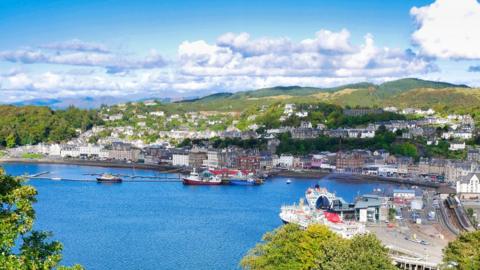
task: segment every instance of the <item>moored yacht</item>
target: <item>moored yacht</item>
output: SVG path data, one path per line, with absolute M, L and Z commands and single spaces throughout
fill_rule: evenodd
M 104 173 L 99 177 L 97 177 L 97 182 L 100 183 L 121 183 L 122 181 L 122 179 L 121 178 L 108 173 Z

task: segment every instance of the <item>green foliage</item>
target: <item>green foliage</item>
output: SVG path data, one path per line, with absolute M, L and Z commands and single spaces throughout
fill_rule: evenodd
M 338 113 L 333 115 L 329 117 L 328 126 L 332 128 L 345 127 L 353 127 L 370 123 L 393 120 L 406 120 L 406 116 L 404 115 L 388 112 L 377 114 L 369 114 L 361 116 L 347 116 L 343 114 Z
M 378 132 L 374 138 L 360 139 L 362 138 L 344 138 L 344 139 L 325 136 L 320 136 L 314 139 L 307 139 L 303 140 L 299 139 L 293 139 L 288 135 L 283 135 L 279 136 L 280 144 L 277 148 L 277 154 L 281 154 L 285 153 L 303 155 L 308 154 L 313 152 L 326 151 L 336 152 L 342 150 L 365 149 L 373 150 L 384 149 L 390 150 L 395 139 L 395 134 L 388 132 Z
M 5 269 L 12 270 L 23 269 L 27 270 L 34 269 L 55 269 L 62 258 L 61 254 L 62 246 L 60 242 L 56 241 L 49 242 L 48 239 L 52 233 L 32 230 L 35 217 L 35 212 L 32 205 L 36 200 L 37 191 L 32 187 L 24 184 L 22 179 L 6 175 L 0 169 L 0 269 Z M 72 268 L 64 267 L 60 269 L 83 269 L 78 265 Z
M 418 158 L 418 154 L 417 147 L 413 144 L 409 142 L 404 142 L 406 143 L 397 144 L 392 147 L 392 153 L 398 155 L 411 157 L 416 158 Z
M 20 157 L 27 159 L 38 159 L 43 158 L 43 155 L 38 153 L 25 153 Z
M 389 221 L 393 221 L 395 220 L 396 212 L 395 208 L 389 208 L 388 211 L 388 217 Z
M 63 110 L 53 111 L 47 107 L 31 106 L 20 107 L 4 105 L 0 107 L 0 141 L 0 146 L 13 147 L 18 145 L 35 144 L 41 142 L 58 142 L 70 139 L 77 135 L 75 129 L 85 130 L 90 129 L 94 124 L 98 124 L 102 121 L 97 117 L 96 111 L 90 110 L 81 110 L 73 107 Z
M 473 270 L 480 269 L 480 231 L 476 231 L 474 232 L 464 233 L 460 235 L 457 239 L 449 243 L 444 250 L 444 255 L 443 260 L 446 265 L 454 266 L 454 269 L 467 270 Z
M 287 224 L 270 233 L 264 234 L 263 241 L 250 250 L 240 263 L 242 268 L 251 270 L 260 269 L 264 270 L 273 269 L 339 269 L 363 269 L 395 269 L 392 264 L 386 249 L 374 235 L 367 235 L 357 236 L 350 240 L 342 238 L 322 225 L 313 225 L 304 230 L 293 224 Z

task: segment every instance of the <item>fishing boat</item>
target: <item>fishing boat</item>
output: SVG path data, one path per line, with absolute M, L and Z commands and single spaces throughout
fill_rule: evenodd
M 123 180 L 119 177 L 113 175 L 111 174 L 105 173 L 98 177 L 96 178 L 98 183 L 121 183 L 122 181 Z
M 195 169 L 193 169 L 189 176 L 184 177 L 183 180 L 183 184 L 186 185 L 219 185 L 223 184 L 221 178 L 215 175 L 208 171 L 205 171 L 201 173 L 202 174 L 197 173 Z

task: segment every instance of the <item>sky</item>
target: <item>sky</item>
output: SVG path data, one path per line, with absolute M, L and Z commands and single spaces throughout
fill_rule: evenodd
M 91 97 L 107 96 L 136 98 L 193 96 L 217 92 L 238 91 L 283 85 L 327 87 L 349 83 L 367 81 L 377 83 L 406 77 L 410 77 L 480 86 L 480 15 L 480 3 L 476 0 L 447 0 L 425 1 L 398 0 L 380 1 L 337 0 L 253 1 L 199 1 L 187 0 L 163 1 L 129 0 L 103 1 L 1 0 L 0 5 L 0 92 L 3 98 L 0 102 L 6 103 L 32 99 Z

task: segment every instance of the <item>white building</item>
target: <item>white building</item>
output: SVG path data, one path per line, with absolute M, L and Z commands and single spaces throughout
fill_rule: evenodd
M 454 142 L 450 143 L 449 150 L 452 151 L 463 150 L 467 147 L 466 146 L 465 142 L 459 143 L 452 143 Z
M 294 157 L 291 155 L 281 155 L 278 160 L 278 165 L 282 167 L 289 168 L 293 167 L 294 163 Z
M 187 154 L 181 154 L 177 153 L 172 155 L 172 165 L 175 166 L 181 166 L 185 167 L 189 166 L 189 155 Z
M 49 153 L 47 153 L 51 156 L 61 156 L 61 146 L 58 144 L 52 144 L 53 145 L 50 145 L 49 149 Z
M 65 145 L 67 146 L 62 147 L 60 154 L 60 156 L 64 158 L 67 157 L 77 158 L 80 157 L 80 151 L 79 147 L 70 145 Z
M 161 117 L 165 116 L 165 113 L 162 111 L 153 111 L 155 112 L 150 112 L 149 114 L 154 116 Z
M 463 177 L 458 181 L 457 182 L 456 189 L 458 194 L 480 194 L 480 181 L 479 174 L 475 173 L 470 174 Z
M 213 150 L 209 150 L 207 153 L 207 159 L 203 162 L 205 167 L 210 168 L 220 168 L 224 161 L 224 155 L 219 151 Z

